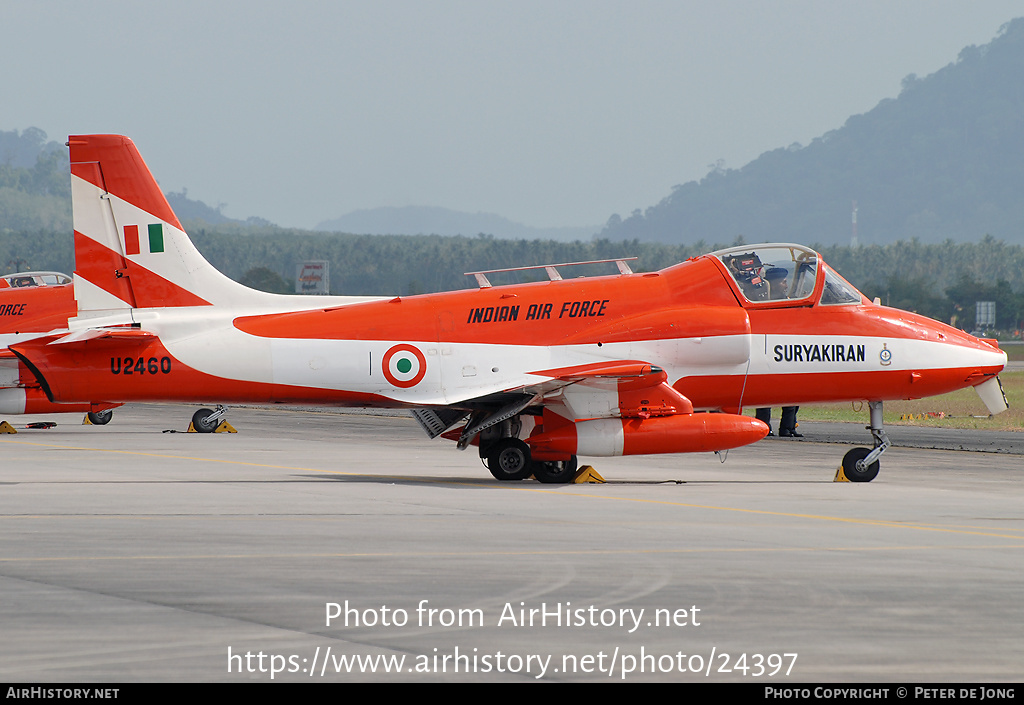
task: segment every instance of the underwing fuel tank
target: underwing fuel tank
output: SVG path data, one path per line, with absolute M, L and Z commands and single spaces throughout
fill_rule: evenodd
M 614 418 L 585 420 L 540 433 L 527 439 L 534 456 L 540 458 L 567 454 L 599 457 L 646 454 L 720 451 L 751 444 L 765 437 L 770 429 L 756 418 L 724 413 L 697 413 L 647 418 Z

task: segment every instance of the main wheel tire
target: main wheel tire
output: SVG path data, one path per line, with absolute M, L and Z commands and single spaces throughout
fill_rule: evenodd
M 865 458 L 870 454 L 871 450 L 867 448 L 854 448 L 845 455 L 842 462 L 843 472 L 847 479 L 852 482 L 870 482 L 876 477 L 879 471 L 879 463 L 877 460 L 866 467 L 862 470 L 858 470 L 857 466 L 857 462 Z
M 563 484 L 571 482 L 575 476 L 578 465 L 576 456 L 574 454 L 570 459 L 565 461 L 545 462 L 538 462 L 534 463 L 534 476 L 539 482 L 547 484 Z
M 213 410 L 204 408 L 195 412 L 192 418 L 192 425 L 195 430 L 200 433 L 210 433 L 216 430 L 217 424 L 216 420 L 212 421 L 207 419 L 215 412 Z
M 110 422 L 113 411 L 110 409 L 96 412 L 88 412 L 87 416 L 91 424 L 98 425 L 104 425 Z
M 531 463 L 529 446 L 523 441 L 513 438 L 505 438 L 496 442 L 488 452 L 488 469 L 495 478 L 502 481 L 518 481 L 530 476 L 534 470 L 534 464 Z

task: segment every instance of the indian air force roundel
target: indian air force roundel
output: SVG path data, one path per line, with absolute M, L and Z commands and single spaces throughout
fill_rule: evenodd
M 414 386 L 422 380 L 426 372 L 426 360 L 422 352 L 412 345 L 406 344 L 399 344 L 392 347 L 385 353 L 382 363 L 382 372 L 389 383 L 398 388 L 409 388 Z

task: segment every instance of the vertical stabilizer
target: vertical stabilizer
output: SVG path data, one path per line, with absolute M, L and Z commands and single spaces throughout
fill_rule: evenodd
M 141 308 L 196 306 L 243 303 L 261 295 L 224 276 L 207 262 L 191 242 L 132 141 L 120 135 L 69 136 L 76 263 L 75 290 L 79 313 Z

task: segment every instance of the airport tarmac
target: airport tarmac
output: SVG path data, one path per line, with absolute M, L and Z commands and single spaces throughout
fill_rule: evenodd
M 867 433 L 858 425 L 801 423 L 804 440 L 771 439 L 729 452 L 723 464 L 712 454 L 589 459 L 608 484 L 552 485 L 495 482 L 471 450 L 460 453 L 446 440 L 429 441 L 410 417 L 233 408 L 228 418 L 238 434 L 162 433 L 186 428 L 193 408 L 134 404 L 116 411 L 109 426 L 81 426 L 81 415 L 62 415 L 56 428 L 0 436 L 4 457 L 0 477 L 0 680 L 11 682 L 254 681 L 739 681 L 763 685 L 786 682 L 1019 682 L 1024 665 L 1024 448 L 1014 436 L 993 441 L 983 432 L 968 432 L 946 444 L 1000 452 L 894 447 L 883 456 L 879 478 L 865 485 L 832 482 L 846 446 L 820 440 L 868 443 Z M 894 443 L 909 444 L 914 433 L 889 427 Z

